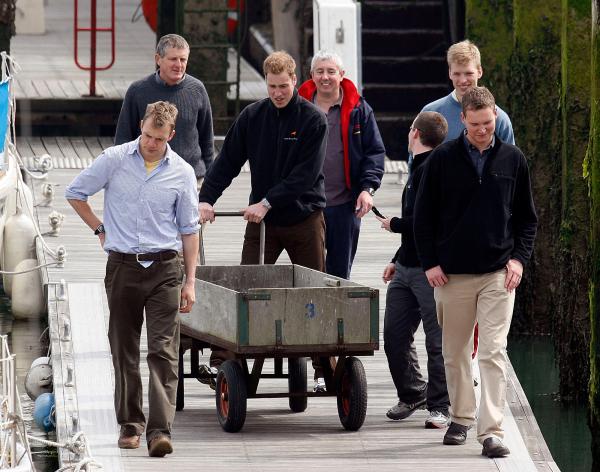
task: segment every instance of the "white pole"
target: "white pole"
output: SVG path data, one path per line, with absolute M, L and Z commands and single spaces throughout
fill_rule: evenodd
M 17 410 L 16 406 L 17 402 L 17 384 L 16 361 L 16 357 L 13 353 L 10 357 L 9 363 L 11 368 L 11 383 L 10 408 L 12 419 L 16 417 Z M 11 435 L 11 466 L 16 468 L 17 464 L 17 449 L 16 445 L 17 435 L 16 425 L 13 425 Z

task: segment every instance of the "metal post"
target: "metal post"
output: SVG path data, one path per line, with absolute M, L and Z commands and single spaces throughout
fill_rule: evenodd
M 263 219 L 260 224 L 260 230 L 259 251 L 259 263 L 260 265 L 264 265 L 265 248 L 265 224 Z
M 9 402 L 11 414 L 12 418 L 16 418 L 17 410 L 16 406 L 17 402 L 17 385 L 16 362 L 16 357 L 14 354 L 10 356 L 9 366 L 10 364 L 11 378 L 11 401 Z M 17 436 L 16 425 L 14 425 L 11 432 L 11 467 L 17 467 L 17 451 L 16 442 Z
M 90 35 L 91 33 L 90 42 L 90 96 L 92 97 L 96 96 L 96 52 L 97 43 L 96 45 L 97 23 L 97 0 L 91 0 L 91 28 Z

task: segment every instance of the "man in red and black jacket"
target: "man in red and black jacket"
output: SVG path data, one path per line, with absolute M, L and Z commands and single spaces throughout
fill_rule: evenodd
M 385 149 L 372 109 L 359 94 L 354 84 L 344 76 L 342 60 L 336 53 L 322 50 L 315 54 L 311 63 L 311 79 L 302 84 L 299 90 L 299 94 L 319 107 L 327 116 L 329 130 L 326 155 L 323 170 L 325 181 L 326 207 L 324 212 L 326 225 L 326 270 L 329 274 L 348 279 L 357 248 L 361 218 L 370 211 L 373 205 L 373 194 L 379 188 L 383 174 Z

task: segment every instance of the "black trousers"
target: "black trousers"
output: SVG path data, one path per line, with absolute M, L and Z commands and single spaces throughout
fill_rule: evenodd
M 421 267 L 409 268 L 396 263 L 395 275 L 388 288 L 386 298 L 386 307 L 384 323 L 384 346 L 391 374 L 400 400 L 406 403 L 411 403 L 426 397 L 428 410 L 448 411 L 449 403 L 442 352 L 442 331 L 437 320 L 433 288 L 431 288 Z M 428 382 L 422 375 L 414 342 L 414 334 L 422 320 L 425 333 L 425 342 L 428 358 Z

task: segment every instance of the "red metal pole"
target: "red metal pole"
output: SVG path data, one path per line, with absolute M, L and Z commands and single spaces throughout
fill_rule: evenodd
M 92 97 L 96 96 L 96 51 L 97 43 L 96 45 L 97 23 L 97 0 L 91 0 L 91 29 L 90 58 L 90 96 Z

